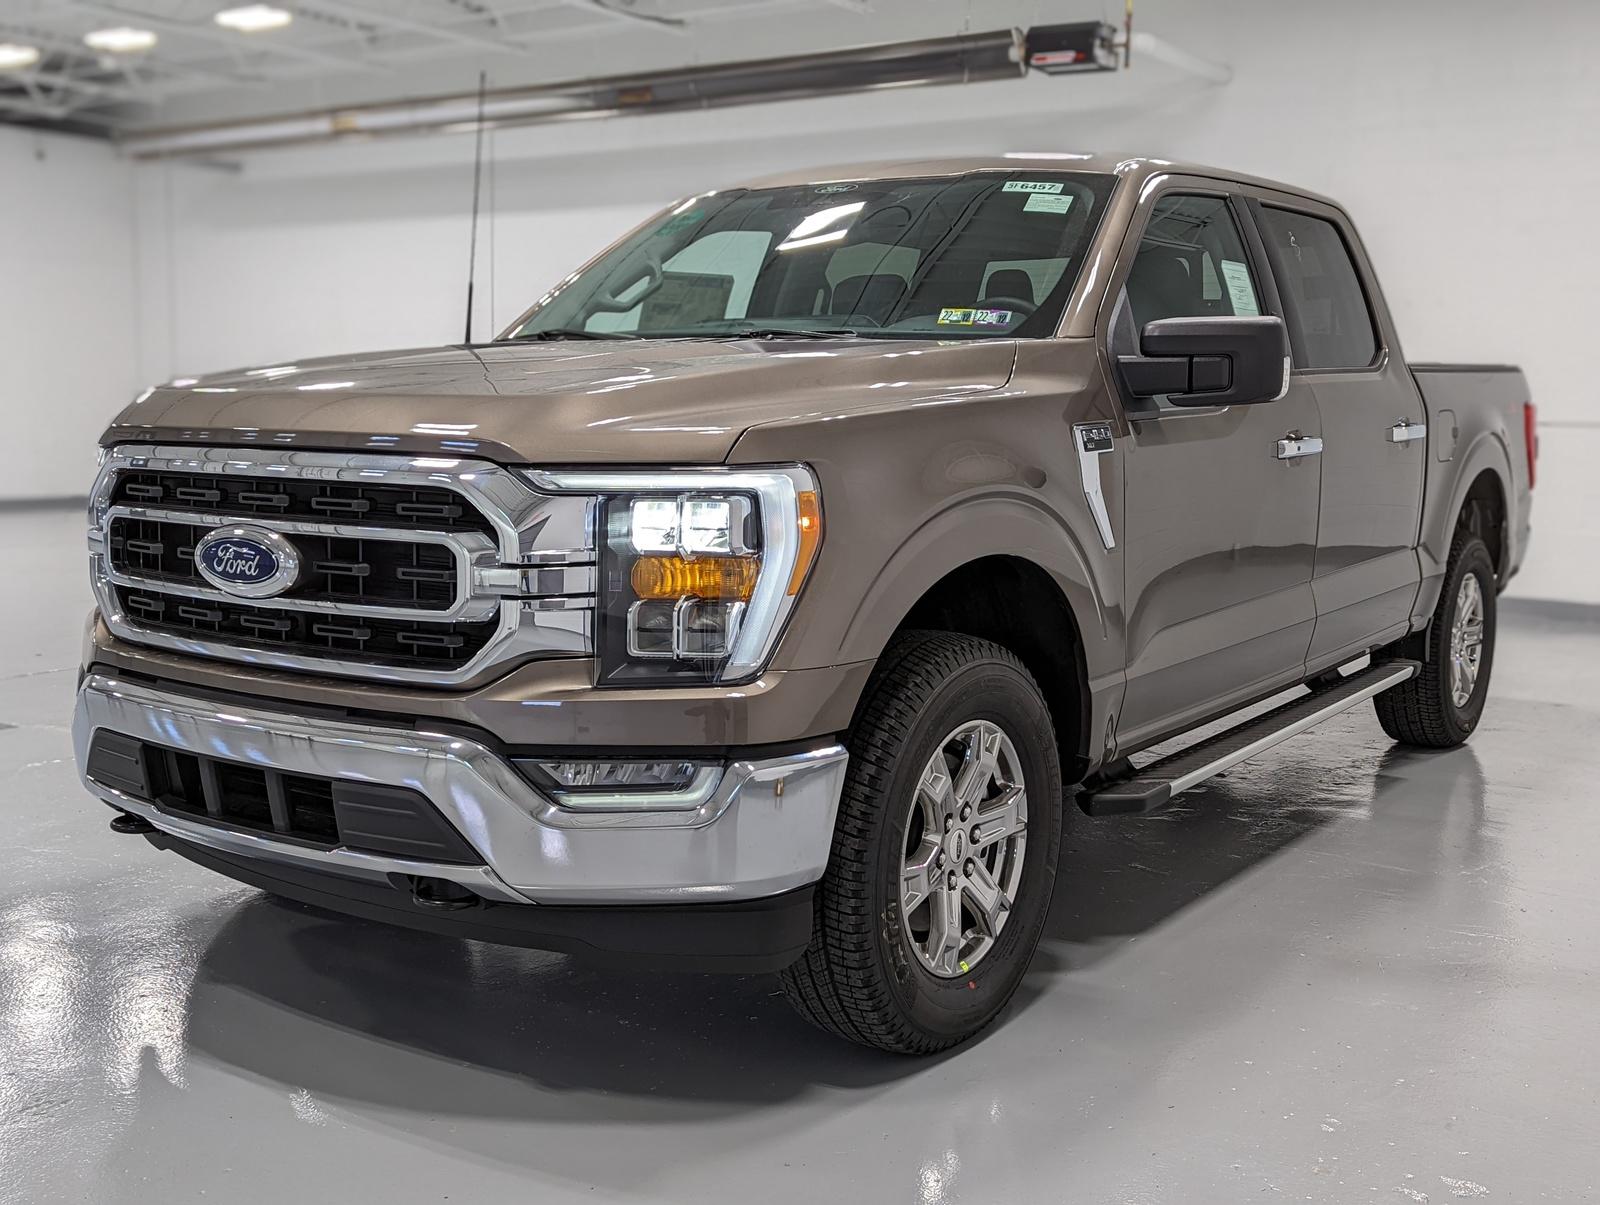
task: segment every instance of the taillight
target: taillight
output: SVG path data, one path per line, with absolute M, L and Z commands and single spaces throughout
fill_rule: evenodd
M 1525 403 L 1523 408 L 1525 445 L 1527 464 L 1529 490 L 1534 489 L 1538 451 L 1538 441 L 1536 419 L 1536 405 L 1530 401 Z

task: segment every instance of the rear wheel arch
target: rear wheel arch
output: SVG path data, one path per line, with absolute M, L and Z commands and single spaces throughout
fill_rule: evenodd
M 1484 468 L 1473 478 L 1457 511 L 1455 530 L 1465 528 L 1482 539 L 1489 551 L 1497 578 L 1503 583 L 1510 552 L 1508 545 L 1508 512 L 1505 483 L 1493 468 Z
M 1516 564 L 1515 532 L 1510 509 L 1512 475 L 1508 451 L 1502 441 L 1486 432 L 1450 462 L 1430 465 L 1428 490 L 1418 551 L 1422 567 L 1422 585 L 1413 614 L 1416 625 L 1424 626 L 1435 610 L 1458 530 L 1478 512 L 1478 522 L 1487 522 L 1490 530 L 1483 537 L 1494 563 L 1498 585 L 1503 586 L 1510 568 Z M 1435 484 L 1434 473 L 1449 477 Z

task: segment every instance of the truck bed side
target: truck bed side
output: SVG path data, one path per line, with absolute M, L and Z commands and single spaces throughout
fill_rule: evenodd
M 1490 474 L 1504 502 L 1505 520 L 1498 541 L 1489 540 L 1503 586 L 1520 566 L 1526 547 L 1530 519 L 1532 458 L 1528 441 L 1533 439 L 1529 390 L 1521 369 L 1513 366 L 1430 363 L 1415 363 L 1410 366 L 1428 412 L 1428 458 L 1419 553 L 1424 577 L 1416 614 L 1425 617 L 1433 612 L 1445 568 L 1455 525 L 1470 492 L 1488 487 L 1484 474 Z

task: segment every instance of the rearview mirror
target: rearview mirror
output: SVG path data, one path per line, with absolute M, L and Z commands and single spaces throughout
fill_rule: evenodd
M 1227 406 L 1276 401 L 1284 395 L 1289 385 L 1290 355 L 1284 323 L 1277 316 L 1228 316 L 1220 317 L 1184 317 L 1155 320 L 1144 326 L 1140 336 L 1140 355 L 1118 357 L 1121 379 L 1130 393 L 1138 397 L 1165 395 L 1168 402 L 1177 406 Z

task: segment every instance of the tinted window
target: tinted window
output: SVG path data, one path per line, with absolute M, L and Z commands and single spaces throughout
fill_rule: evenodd
M 650 337 L 729 337 L 751 328 L 787 333 L 846 331 L 873 337 L 931 338 L 1046 337 L 1054 333 L 1115 178 L 1097 173 L 1019 172 L 866 181 L 721 192 L 694 198 L 605 254 L 595 264 L 551 292 L 512 338 L 572 330 Z
M 1126 290 L 1135 321 L 1140 328 L 1152 320 L 1174 317 L 1260 315 L 1259 298 L 1236 223 L 1226 199 L 1212 196 L 1169 194 L 1157 199 L 1130 272 Z
M 1338 227 L 1330 221 L 1286 210 L 1268 207 L 1263 209 L 1264 233 L 1273 248 L 1279 284 L 1289 308 L 1293 332 L 1298 336 L 1300 367 L 1312 369 L 1352 368 L 1369 366 L 1376 356 L 1377 340 L 1359 277 Z

